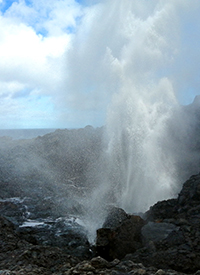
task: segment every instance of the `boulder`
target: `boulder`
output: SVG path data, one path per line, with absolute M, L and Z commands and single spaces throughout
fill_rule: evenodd
M 144 247 L 133 254 L 128 259 L 141 262 L 146 265 L 152 265 L 159 268 L 170 268 L 182 272 L 193 273 L 200 270 L 200 226 L 199 222 L 200 218 L 200 174 L 192 176 L 183 184 L 183 188 L 176 199 L 172 199 L 159 202 L 152 206 L 145 216 L 147 223 L 142 229 L 143 242 Z
M 144 220 L 139 216 L 131 215 L 126 214 L 122 209 L 114 207 L 110 209 L 107 217 L 103 227 L 97 230 L 97 235 L 96 244 L 97 254 L 107 260 L 121 259 L 128 253 L 132 253 L 142 246 L 141 229 L 144 224 Z

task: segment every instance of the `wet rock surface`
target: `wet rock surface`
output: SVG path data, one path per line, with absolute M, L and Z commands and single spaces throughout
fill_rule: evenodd
M 88 243 L 86 230 L 76 222 L 76 217 L 48 218 L 48 207 L 41 207 L 40 212 L 42 218 L 38 218 L 37 208 L 40 203 L 27 197 L 23 199 L 16 198 L 8 199 L 2 199 L 0 203 L 0 274 L 177 274 L 181 272 L 194 273 L 200 270 L 200 236 L 199 213 L 200 195 L 199 197 L 200 175 L 194 175 L 184 185 L 177 199 L 159 202 L 149 209 L 143 219 L 138 216 L 128 214 L 121 208 L 111 207 L 102 228 L 97 230 L 97 239 L 95 248 Z M 36 221 L 30 217 L 37 217 Z
M 161 270 L 151 267 L 145 267 L 140 263 L 135 263 L 130 260 L 123 260 L 121 261 L 117 259 L 109 262 L 101 257 L 91 257 L 86 260 L 82 260 L 65 252 L 63 249 L 55 246 L 36 245 L 24 240 L 16 233 L 14 225 L 9 221 L 6 218 L 0 217 L 0 235 L 1 239 L 0 262 L 0 274 L 3 275 L 14 274 L 18 275 L 27 274 L 31 275 L 32 274 L 53 274 L 57 275 L 84 274 L 90 275 L 97 274 L 166 274 L 179 274 L 176 272 L 168 270 L 167 271 Z
M 200 270 L 200 173 L 193 176 L 183 184 L 183 187 L 177 198 L 158 202 L 153 206 L 143 215 L 143 219 L 133 215 L 129 215 L 121 209 L 113 208 L 108 215 L 106 220 L 102 228 L 97 230 L 97 240 L 96 245 L 97 253 L 106 259 L 111 260 L 117 258 L 123 261 L 130 261 L 144 264 L 147 267 L 153 266 L 160 269 L 172 269 L 179 272 L 194 273 Z M 131 219 L 138 222 L 131 225 Z M 138 245 L 134 246 L 135 242 Z
M 97 274 L 153 274 L 161 275 L 168 274 L 182 274 L 171 270 L 163 270 L 152 267 L 146 267 L 140 263 L 136 263 L 130 260 L 125 259 L 121 260 L 115 259 L 112 261 L 108 261 L 99 256 L 93 257 L 89 256 L 87 260 L 82 260 L 79 258 L 68 254 L 61 248 L 55 246 L 43 245 L 35 245 L 19 236 L 16 231 L 14 224 L 4 217 L 0 217 L 0 238 L 1 242 L 0 259 L 0 274 L 3 275 L 14 274 L 18 275 L 27 274 L 31 275 L 32 274 L 53 274 L 57 275 L 84 274 L 90 275 Z
M 89 189 L 93 187 L 97 181 L 98 173 L 87 174 L 89 170 L 96 169 L 95 163 L 102 148 L 101 140 L 102 134 L 102 128 L 95 131 L 91 127 L 86 130 L 60 131 L 28 141 L 19 141 L 5 140 L 5 145 L 0 141 L 0 185 L 1 191 L 0 198 L 0 274 L 85 274 L 89 275 L 98 274 L 111 274 L 115 275 L 136 274 L 155 274 L 159 275 L 170 274 L 200 274 L 200 175 L 195 175 L 185 182 L 181 191 L 177 198 L 167 200 L 156 203 L 142 217 L 126 213 L 122 208 L 111 208 L 105 221 L 97 231 L 96 247 L 88 243 L 87 233 L 76 217 L 85 211 L 80 203 L 80 198 L 86 196 Z
M 153 265 L 160 268 L 171 268 L 179 271 L 191 273 L 195 272 L 200 269 L 200 214 L 199 210 L 200 200 L 200 174 L 191 177 L 185 182 L 181 191 L 177 198 L 159 202 L 150 208 L 150 209 L 146 214 L 146 220 L 147 224 L 142 228 L 144 247 L 131 256 L 129 257 L 135 261 L 140 261 L 147 265 Z
M 185 182 L 181 191 L 177 198 L 159 202 L 153 206 L 142 217 L 128 214 L 123 209 L 115 207 L 109 208 L 107 217 L 101 228 L 97 230 L 96 246 L 91 246 L 87 239 L 87 233 L 83 227 L 77 223 L 75 217 L 50 218 L 42 218 L 36 220 L 30 219 L 34 214 L 34 205 L 31 206 L 31 198 L 19 199 L 15 198 L 6 200 L 1 200 L 0 209 L 0 274 L 105 274 L 155 274 L 159 275 L 170 274 L 198 274 L 200 267 L 200 233 L 199 212 L 200 198 L 199 194 L 200 180 L 200 174 L 191 177 L 187 182 Z M 48 208 L 43 208 L 43 215 L 45 217 L 45 211 L 48 212 Z M 32 214 L 29 210 L 33 210 Z
M 144 220 L 139 216 L 131 215 L 126 214 L 121 208 L 112 207 L 109 212 L 106 220 L 103 225 L 103 227 L 97 230 L 96 249 L 98 254 L 102 256 L 108 260 L 114 260 L 115 258 L 122 259 L 126 254 L 134 252 L 142 246 L 142 240 L 141 229 L 144 224 Z
M 198 212 L 196 211 L 191 215 L 190 209 L 196 208 L 198 204 L 198 187 L 200 184 L 200 177 L 197 175 L 192 177 L 184 185 L 177 199 L 160 202 L 150 208 L 146 214 L 144 219 L 138 216 L 128 214 L 122 209 L 113 207 L 108 211 L 108 215 L 102 227 L 97 232 L 97 238 L 96 249 L 89 244 L 85 230 L 80 224 L 76 223 L 76 218 L 51 218 L 32 220 L 29 218 L 35 215 L 28 210 L 34 210 L 34 204 L 31 208 L 31 199 L 27 198 L 22 200 L 16 198 L 5 200 L 1 200 L 0 217 L 0 274 L 89 274 L 113 274 L 117 275 L 128 274 L 155 274 L 159 275 L 170 274 L 198 273 L 200 260 L 199 255 L 199 251 L 200 233 L 198 221 Z M 167 217 L 166 219 L 163 210 L 168 204 L 171 209 L 171 216 L 167 210 Z M 189 186 L 191 181 L 192 189 L 192 194 Z M 184 193 L 185 200 L 180 201 Z M 186 194 L 190 191 L 191 197 Z M 25 205 L 28 201 L 29 205 Z
M 90 249 L 90 245 L 87 238 L 87 233 L 83 226 L 76 222 L 76 218 L 68 216 L 69 217 L 52 218 L 54 217 L 43 218 L 47 216 L 48 208 L 46 215 L 44 208 L 40 219 L 37 215 L 37 219 L 30 219 L 30 217 L 35 217 L 34 212 L 29 212 L 30 210 L 35 211 L 34 207 L 29 207 L 31 199 L 27 198 L 22 200 L 16 198 L 12 198 L 14 199 L 1 200 L 0 207 L 0 213 L 1 217 L 15 229 L 15 233 L 19 239 L 22 239 L 33 245 L 40 245 L 60 247 L 64 251 L 73 255 L 77 255 L 81 258 L 86 258 L 92 254 Z M 25 205 L 28 201 L 29 206 Z

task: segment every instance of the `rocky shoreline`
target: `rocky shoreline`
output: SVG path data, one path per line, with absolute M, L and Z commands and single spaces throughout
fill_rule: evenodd
M 170 270 L 164 270 L 152 267 L 146 267 L 140 263 L 136 263 L 130 260 L 125 259 L 121 260 L 116 259 L 112 261 L 108 261 L 99 256 L 93 257 L 87 260 L 81 260 L 80 258 L 74 257 L 64 252 L 63 249 L 54 246 L 34 245 L 20 238 L 16 232 L 13 224 L 6 219 L 2 217 L 0 218 L 1 234 L 0 270 L 0 274 L 5 275 L 13 274 L 18 275 L 27 274 L 31 275 L 40 274 L 68 275 L 73 274 L 85 274 L 89 275 L 96 274 L 144 274 L 155 274 L 159 275 L 170 274 L 183 274 L 178 272 Z
M 194 125 L 184 125 L 185 133 L 190 132 L 190 138 L 180 137 L 185 142 L 179 143 L 180 134 L 172 124 L 171 134 L 173 138 L 178 157 L 174 160 L 177 170 L 179 180 L 176 193 L 182 188 L 177 197 L 171 199 L 158 202 L 145 213 L 138 215 L 134 215 L 114 206 L 108 206 L 106 219 L 100 225 L 96 233 L 96 244 L 91 244 L 88 239 L 88 233 L 81 218 L 89 214 L 84 204 L 102 180 L 102 171 L 105 171 L 106 165 L 102 154 L 106 147 L 103 127 L 95 129 L 89 125 L 83 129 L 65 130 L 57 130 L 44 136 L 28 140 L 13 140 L 7 137 L 0 138 L 0 275 L 45 274 L 63 275 L 72 274 L 85 274 L 89 275 L 102 274 L 122 275 L 133 274 L 147 275 L 154 274 L 160 275 L 191 274 L 200 274 L 200 181 L 199 166 L 200 162 L 199 129 L 199 110 L 193 105 L 183 109 L 184 114 L 193 118 Z M 115 175 L 111 174 L 109 179 L 114 186 L 116 182 L 124 182 L 119 170 Z M 115 205 L 116 199 L 115 194 L 110 188 L 105 204 Z M 182 185 L 192 172 L 194 174 Z M 97 204 L 96 208 L 101 207 L 101 204 Z
M 42 219 L 37 219 L 38 223 L 32 224 L 28 224 L 31 220 L 27 218 L 27 204 L 29 201 L 29 210 L 31 205 L 30 200 L 8 199 L 1 200 L 0 205 L 0 274 L 60 274 L 86 274 L 90 275 L 97 274 L 155 274 L 159 275 L 170 274 L 199 274 L 200 270 L 200 206 L 200 174 L 193 176 L 185 182 L 182 189 L 177 198 L 159 202 L 150 208 L 142 217 L 128 214 L 122 209 L 114 207 L 110 207 L 107 217 L 101 228 L 97 230 L 96 245 L 90 245 L 87 239 L 87 233 L 81 225 L 76 222 L 76 219 L 58 218 L 50 220 L 44 219 L 45 213 L 49 208 L 41 210 Z M 34 218 L 34 210 L 32 207 L 32 215 Z

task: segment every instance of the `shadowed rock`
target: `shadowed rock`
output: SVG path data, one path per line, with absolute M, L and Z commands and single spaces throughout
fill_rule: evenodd
M 128 253 L 132 253 L 142 246 L 141 233 L 141 228 L 144 224 L 144 220 L 141 217 L 127 214 L 120 208 L 112 208 L 109 212 L 106 220 L 102 228 L 97 230 L 97 234 L 96 247 L 98 255 L 99 255 L 108 260 L 112 260 L 116 258 L 121 259 Z

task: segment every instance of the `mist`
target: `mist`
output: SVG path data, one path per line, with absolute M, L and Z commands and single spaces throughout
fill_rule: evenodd
M 198 164 L 193 163 L 200 157 L 191 152 L 191 142 L 189 138 L 191 120 L 195 124 L 196 117 L 181 106 L 180 102 L 184 102 L 186 94 L 184 83 L 190 92 L 188 80 L 193 71 L 196 75 L 195 67 L 187 73 L 186 61 L 191 52 L 190 45 L 188 49 L 188 56 L 185 56 L 186 51 L 182 48 L 183 34 L 182 18 L 190 15 L 198 5 L 195 0 L 192 4 L 185 1 L 126 1 L 102 1 L 90 7 L 90 13 L 86 14 L 85 20 L 73 41 L 73 47 L 68 54 L 68 62 L 70 68 L 68 78 L 68 88 L 72 91 L 71 102 L 74 108 L 88 110 L 96 110 L 101 117 L 106 111 L 106 123 L 105 141 L 107 145 L 101 157 L 101 163 L 99 163 L 99 181 L 89 197 L 83 203 L 87 210 L 88 228 L 95 231 L 102 221 L 108 204 L 113 204 L 123 208 L 130 213 L 144 212 L 152 205 L 158 201 L 177 196 L 183 182 L 190 173 L 189 168 L 193 167 L 191 172 L 198 172 Z M 181 77 L 185 74 L 189 76 L 185 79 Z
M 29 124 L 42 126 L 44 121 L 53 122 L 53 128 L 69 124 L 71 128 L 78 128 L 89 124 L 103 127 L 95 129 L 91 127 L 77 130 L 63 130 L 27 142 L 21 141 L 17 142 L 9 141 L 5 152 L 3 140 L 1 157 L 2 173 L 7 182 L 15 182 L 11 192 L 13 196 L 27 196 L 31 194 L 42 201 L 45 196 L 53 198 L 55 217 L 68 214 L 80 216 L 88 231 L 90 241 L 94 240 L 96 229 L 101 227 L 110 204 L 121 207 L 130 214 L 144 212 L 157 201 L 176 197 L 184 181 L 192 174 L 198 173 L 200 161 L 199 134 L 199 98 L 194 98 L 199 92 L 199 75 L 200 68 L 199 45 L 200 6 L 199 1 L 175 0 L 166 1 L 160 0 L 145 1 L 136 0 L 100 1 L 84 1 L 84 5 L 71 0 L 72 25 L 63 24 L 62 1 L 58 1 L 61 6 L 54 15 L 55 28 L 51 27 L 54 21 L 49 17 L 47 27 L 49 37 L 25 28 L 33 34 L 33 41 L 37 40 L 38 50 L 41 43 L 44 63 L 44 69 L 39 62 L 36 67 L 25 62 L 25 70 L 28 75 L 23 80 L 30 79 L 29 89 L 22 90 L 21 86 L 16 91 L 2 95 L 14 108 L 2 104 L 3 125 L 8 123 L 7 114 L 11 114 L 11 125 L 19 120 L 26 129 Z M 20 62 L 26 60 L 22 46 L 21 57 L 16 59 Z M 57 25 L 64 36 L 57 39 Z M 50 44 L 52 31 L 55 44 Z M 49 44 L 54 48 L 45 51 Z M 66 2 L 65 10 L 71 11 Z M 21 72 L 13 75 L 21 77 Z M 26 70 L 26 66 L 35 71 Z M 7 196 L 7 190 L 5 185 L 5 196 Z M 15 102 L 18 98 L 20 105 Z M 38 74 L 41 69 L 44 73 Z M 63 32 L 69 27 L 68 32 Z M 19 186 L 19 191 L 14 185 Z

